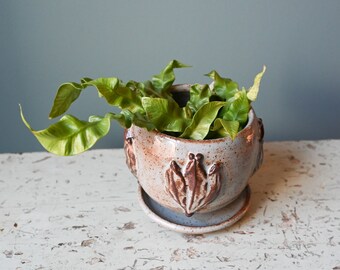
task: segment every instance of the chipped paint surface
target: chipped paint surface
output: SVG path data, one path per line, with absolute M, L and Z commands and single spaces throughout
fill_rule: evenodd
M 277 142 L 264 144 L 264 164 L 249 182 L 252 190 L 251 206 L 244 218 L 232 227 L 215 233 L 193 236 L 166 230 L 150 220 L 139 207 L 136 194 L 137 182 L 126 166 L 123 150 L 93 150 L 79 156 L 66 158 L 53 156 L 47 153 L 0 154 L 0 269 L 192 269 L 340 269 L 340 140 L 326 141 Z

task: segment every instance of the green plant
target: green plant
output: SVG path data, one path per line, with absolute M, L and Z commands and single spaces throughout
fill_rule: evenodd
M 230 79 L 221 77 L 215 70 L 206 75 L 214 81 L 209 85 L 194 84 L 190 88 L 190 99 L 184 107 L 180 107 L 173 98 L 170 90 L 175 80 L 174 69 L 190 67 L 174 59 L 157 75 L 153 76 L 151 80 L 142 83 L 134 81 L 124 83 L 116 77 L 92 79 L 86 78 L 81 79 L 80 83 L 71 82 L 62 84 L 58 90 L 50 113 L 48 118 L 55 118 L 65 113 L 71 105 L 87 87 L 95 87 L 100 97 L 105 99 L 107 103 L 122 110 L 118 114 L 110 112 L 103 116 L 90 116 L 88 121 L 82 121 L 71 115 L 65 115 L 57 122 L 53 124 L 46 129 L 38 131 L 32 129 L 24 117 L 20 106 L 21 117 L 24 123 L 47 151 L 60 155 L 74 155 L 85 151 L 92 147 L 97 141 L 109 132 L 111 120 L 117 120 L 124 128 L 128 128 L 133 124 L 151 130 L 155 130 L 183 138 L 199 140 L 230 136 L 233 140 L 238 132 L 247 124 L 249 111 L 252 103 L 256 98 L 259 90 L 260 81 L 265 71 L 265 65 L 262 71 L 256 75 L 253 85 L 247 90 L 243 88 L 239 89 L 238 84 Z

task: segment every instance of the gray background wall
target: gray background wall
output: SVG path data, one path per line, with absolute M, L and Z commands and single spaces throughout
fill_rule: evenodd
M 251 86 L 254 75 L 261 70 L 263 64 L 267 64 L 267 72 L 263 80 L 259 97 L 254 106 L 258 115 L 264 119 L 267 140 L 288 140 L 340 138 L 340 1 L 295 0 L 273 1 L 256 0 L 242 1 L 202 1 L 196 0 L 156 1 L 106 1 L 64 0 L 52 1 L 0 0 L 0 79 L 1 83 L 0 118 L 0 152 L 34 151 L 43 150 L 21 122 L 19 116 L 18 103 L 22 104 L 26 117 L 35 129 L 42 129 L 53 123 L 47 118 L 57 87 L 65 81 L 77 81 L 82 77 L 118 76 L 125 81 L 131 79 L 142 81 L 159 72 L 169 60 L 176 59 L 191 64 L 194 68 L 177 71 L 177 82 L 209 82 L 203 75 L 213 69 L 232 78 L 247 87 Z M 91 114 L 103 114 L 112 109 L 96 96 L 94 89 L 85 92 L 73 106 L 70 112 L 85 120 Z M 122 147 L 122 129 L 114 123 L 110 134 L 96 145 L 101 148 Z

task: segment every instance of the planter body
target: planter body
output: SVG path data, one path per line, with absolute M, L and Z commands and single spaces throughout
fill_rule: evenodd
M 127 164 L 131 171 L 137 178 L 141 186 L 148 195 L 158 203 L 174 211 L 185 213 L 188 217 L 197 212 L 204 213 L 213 211 L 226 206 L 239 196 L 246 187 L 249 179 L 261 165 L 263 156 L 263 127 L 261 119 L 257 118 L 252 109 L 249 114 L 249 120 L 247 126 L 239 132 L 234 142 L 228 137 L 224 138 L 198 141 L 178 138 L 133 126 L 125 132 L 125 149 Z

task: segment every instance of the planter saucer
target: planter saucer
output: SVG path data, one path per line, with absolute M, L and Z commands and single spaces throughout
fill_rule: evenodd
M 175 212 L 159 204 L 147 195 L 145 191 L 139 186 L 138 195 L 139 203 L 146 214 L 157 223 L 167 228 L 178 232 L 190 234 L 200 234 L 212 232 L 226 228 L 232 225 L 244 216 L 249 207 L 251 191 L 249 185 L 248 185 L 236 199 L 225 207 L 210 213 L 197 213 L 190 217 L 188 217 L 182 213 Z

